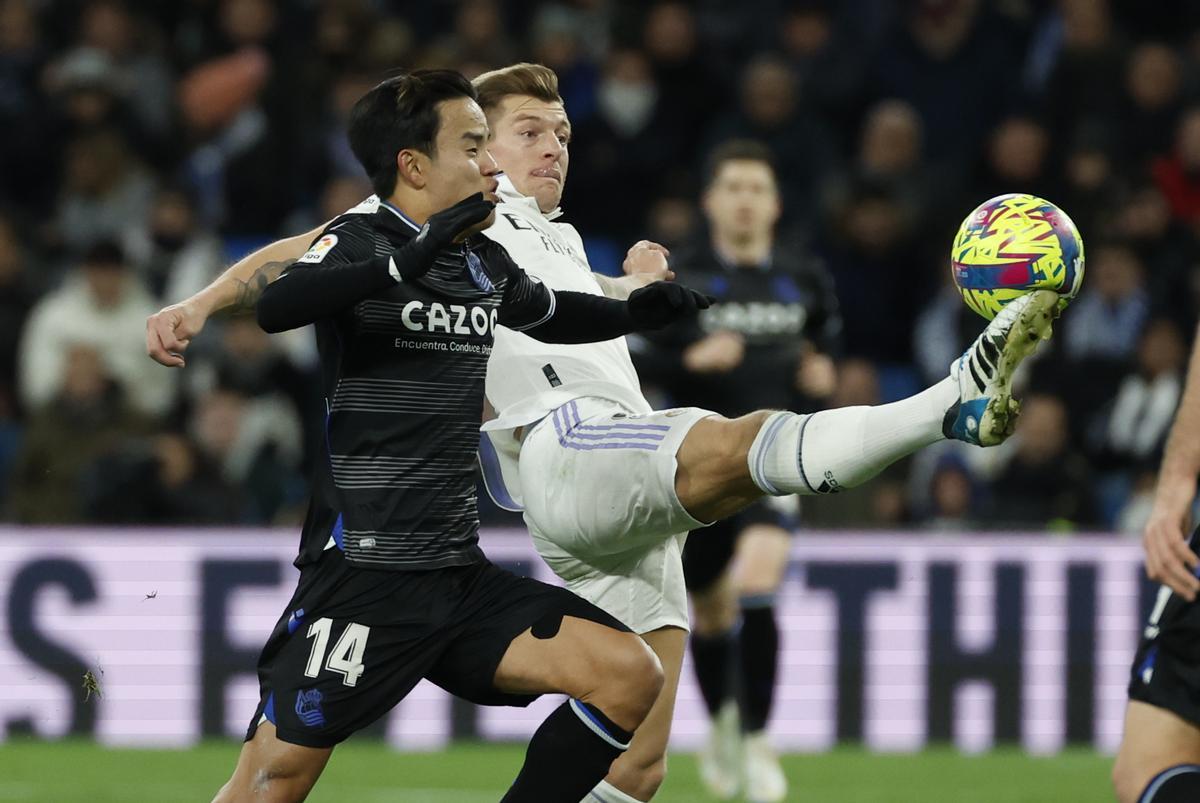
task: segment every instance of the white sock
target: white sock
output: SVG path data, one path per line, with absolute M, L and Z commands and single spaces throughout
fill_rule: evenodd
M 581 803 L 641 803 L 643 802 L 619 790 L 606 781 L 601 781 L 589 794 Z
M 808 415 L 780 412 L 769 417 L 757 435 L 747 457 L 752 480 L 765 493 L 777 496 L 793 494 L 810 495 L 834 492 L 859 485 L 875 476 L 895 461 L 943 438 L 942 425 L 946 412 L 959 398 L 957 383 L 948 378 L 916 395 L 887 405 L 837 408 Z

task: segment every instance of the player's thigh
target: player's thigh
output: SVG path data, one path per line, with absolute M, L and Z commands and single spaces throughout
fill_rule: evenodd
M 665 776 L 667 768 L 667 750 L 688 632 L 679 627 L 666 627 L 642 634 L 642 637 L 655 653 L 663 669 L 664 680 L 662 689 L 650 712 L 636 731 L 629 749 L 614 761 L 607 779 L 618 788 L 640 799 L 653 795 Z
M 275 727 L 268 722 L 258 726 L 252 739 L 244 743 L 233 775 L 214 799 L 214 803 L 281 803 L 303 800 L 318 780 L 334 748 L 315 748 L 288 743 L 276 738 Z
M 1127 705 L 1122 742 L 1113 769 L 1114 786 L 1121 803 L 1134 803 L 1154 776 L 1172 766 L 1183 764 L 1200 764 L 1200 728 L 1163 708 L 1132 699 Z
M 521 448 L 520 471 L 526 521 L 538 532 L 573 555 L 589 558 L 626 553 L 633 549 L 646 548 L 682 532 L 705 526 L 689 514 L 676 495 L 677 453 L 692 427 L 713 414 L 696 408 L 684 408 L 633 415 L 613 403 L 581 398 L 556 410 L 526 436 Z
M 774 593 L 781 583 L 787 568 L 790 553 L 791 535 L 786 529 L 775 524 L 755 523 L 748 526 L 740 532 L 737 542 L 733 570 L 735 589 L 740 596 L 750 596 Z
M 580 699 L 593 695 L 598 685 L 607 681 L 646 677 L 649 673 L 660 676 L 662 670 L 652 650 L 636 634 L 593 621 L 568 615 L 563 617 L 554 631 L 531 628 L 513 639 L 496 669 L 494 680 L 496 688 L 506 693 L 521 694 L 564 693 Z
M 747 461 L 750 449 L 769 413 L 758 412 L 735 419 L 712 416 L 697 422 L 688 433 L 677 453 L 677 469 L 675 477 L 676 494 L 686 510 L 699 521 L 711 522 L 732 515 L 763 496 L 762 491 L 752 482 Z
M 692 532 L 687 539 L 683 555 L 683 565 L 686 584 L 692 603 L 692 628 L 697 635 L 704 636 L 726 632 L 735 626 L 737 615 L 737 597 L 730 570 L 736 546 L 738 530 L 735 518 L 719 520 L 709 527 Z

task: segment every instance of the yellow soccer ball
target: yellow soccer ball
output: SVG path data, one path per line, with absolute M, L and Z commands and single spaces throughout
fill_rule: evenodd
M 1007 194 L 990 199 L 979 206 L 962 222 L 954 241 L 951 257 L 954 281 L 968 307 L 990 321 L 1006 304 L 1027 293 L 1040 289 L 1052 290 L 1060 295 L 1060 311 L 1078 294 L 1084 275 L 1084 246 L 1076 226 L 1060 208 L 1045 200 L 1028 194 Z

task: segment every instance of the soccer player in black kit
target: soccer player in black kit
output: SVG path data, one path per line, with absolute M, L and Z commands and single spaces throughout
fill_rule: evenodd
M 645 643 L 607 613 L 560 588 L 510 574 L 489 563 L 478 547 L 474 460 L 482 411 L 485 367 L 497 322 L 550 342 L 593 342 L 666 325 L 709 305 L 704 295 L 661 281 L 634 292 L 625 303 L 583 293 L 553 292 L 520 272 L 501 247 L 476 235 L 493 217 L 497 168 L 486 150 L 488 128 L 469 81 L 452 71 L 419 71 L 386 80 L 361 98 L 351 114 L 348 138 L 380 197 L 334 219 L 308 251 L 263 292 L 257 309 L 259 323 L 270 333 L 315 323 L 326 404 L 326 455 L 317 471 L 296 565 L 302 570 L 298 587 L 262 652 L 259 664 L 261 699 L 233 776 L 217 795 L 217 801 L 294 801 L 307 796 L 337 743 L 385 714 L 424 677 L 460 697 L 482 704 L 525 705 L 542 693 L 563 693 L 572 698 L 548 717 L 531 740 L 523 768 L 503 801 L 576 803 L 601 780 L 649 710 L 662 684 L 661 667 Z
M 777 244 L 774 231 L 781 209 L 770 150 L 760 143 L 738 139 L 717 147 L 709 157 L 702 203 L 709 231 L 695 242 L 675 249 L 672 269 L 722 302 L 700 316 L 646 340 L 647 348 L 634 351 L 640 374 L 659 377 L 672 402 L 711 409 L 731 418 L 760 409 L 800 409 L 832 390 L 833 368 L 828 354 L 835 350 L 841 326 L 832 281 L 820 264 Z M 684 552 L 684 574 L 693 605 L 692 657 L 700 689 L 715 724 L 699 760 L 705 785 L 722 800 L 741 792 L 754 801 L 779 801 L 786 795 L 786 780 L 764 734 L 773 698 L 778 646 L 773 600 L 786 568 L 797 503 L 795 496 L 766 498 L 688 538 Z

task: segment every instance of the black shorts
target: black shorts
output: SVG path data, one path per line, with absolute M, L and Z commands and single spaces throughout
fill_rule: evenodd
M 750 526 L 764 524 L 777 526 L 791 533 L 796 527 L 796 517 L 782 511 L 768 499 L 763 499 L 731 517 L 721 520 L 702 530 L 693 531 L 687 538 L 683 555 L 683 564 L 686 587 L 691 592 L 702 592 L 712 586 L 722 575 L 733 558 L 738 537 Z
M 1200 728 L 1200 603 L 1189 603 L 1163 586 L 1151 613 L 1133 664 L 1128 692 L 1130 698 L 1170 711 Z M 1200 528 L 1192 536 L 1190 543 L 1193 550 L 1200 548 Z
M 297 590 L 266 644 L 259 659 L 260 702 L 245 738 L 250 741 L 263 717 L 275 725 L 280 740 L 310 747 L 331 747 L 373 722 L 400 702 L 423 677 L 451 693 L 478 704 L 526 706 L 539 695 L 506 694 L 493 687 L 494 674 L 511 641 L 535 624 L 557 622 L 564 614 L 628 631 L 618 620 L 563 588 L 517 576 L 486 561 L 466 566 L 407 572 L 360 569 L 349 564 L 339 549 L 328 549 L 318 562 L 303 567 Z

